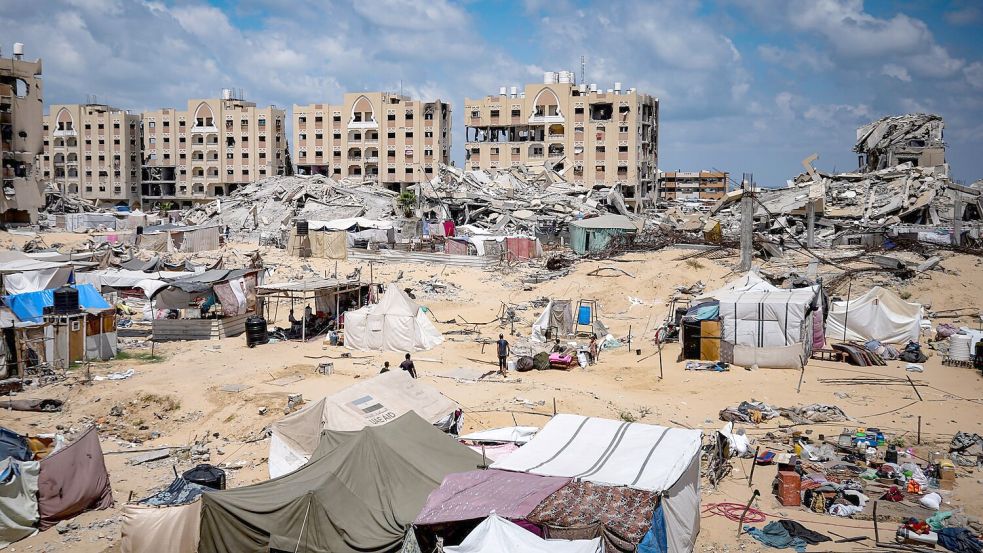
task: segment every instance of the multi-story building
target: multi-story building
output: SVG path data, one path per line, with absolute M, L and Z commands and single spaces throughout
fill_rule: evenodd
M 729 176 L 727 172 L 701 170 L 697 172 L 683 172 L 679 171 L 662 173 L 660 180 L 660 199 L 671 200 L 687 200 L 698 199 L 715 200 L 723 198 L 726 194 L 728 189 Z
M 600 90 L 596 84 L 577 84 L 571 71 L 545 72 L 543 84 L 527 84 L 521 92 L 515 87 L 501 87 L 499 94 L 480 99 L 465 99 L 466 149 L 466 168 L 471 169 L 494 169 L 539 162 L 548 164 L 556 170 L 564 170 L 566 180 L 589 187 L 619 185 L 628 206 L 638 212 L 655 189 L 658 161 L 658 99 L 615 83 L 614 89 Z
M 54 184 L 62 193 L 75 194 L 102 207 L 140 207 L 140 171 L 141 165 L 140 116 L 105 104 L 87 103 L 83 104 L 58 104 L 50 106 L 48 115 L 44 119 L 44 152 L 41 163 L 44 181 Z
M 0 58 L 0 162 L 2 166 L 2 176 L 0 196 L 0 223 L 37 223 L 39 208 L 43 207 L 43 183 L 35 159 L 43 152 L 42 122 L 43 112 L 42 83 L 41 77 L 42 67 L 41 60 L 29 61 L 23 59 L 23 43 L 14 43 L 13 58 Z
M 374 181 L 390 190 L 401 191 L 409 185 L 434 178 L 439 163 L 450 164 L 451 131 L 451 107 L 439 99 L 427 102 L 392 93 L 377 92 L 373 93 L 347 93 L 341 105 L 316 104 L 292 106 L 294 159 L 298 174 L 325 174 L 336 179 L 351 177 Z
M 246 101 L 227 88 L 219 99 L 189 99 L 186 112 L 168 108 L 145 112 L 141 115 L 143 143 L 142 199 L 145 206 L 169 204 L 173 207 L 189 207 L 193 204 L 207 202 L 230 193 L 240 186 L 273 175 L 283 175 L 286 171 L 288 152 L 284 130 L 286 118 L 284 110 L 272 106 L 258 107 L 255 103 Z

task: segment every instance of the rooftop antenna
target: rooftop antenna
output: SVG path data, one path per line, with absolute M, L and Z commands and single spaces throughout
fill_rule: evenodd
M 581 78 L 580 82 L 582 83 L 586 83 L 585 71 L 586 65 L 585 60 L 585 56 L 581 55 L 580 59 L 581 65 Z

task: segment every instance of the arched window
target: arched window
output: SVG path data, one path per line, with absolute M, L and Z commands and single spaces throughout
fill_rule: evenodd
M 193 127 L 214 127 L 214 119 L 212 110 L 206 103 L 202 102 L 195 111 L 194 118 L 195 122 Z

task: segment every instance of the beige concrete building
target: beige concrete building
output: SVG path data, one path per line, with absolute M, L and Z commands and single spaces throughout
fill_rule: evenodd
M 0 162 L 2 166 L 2 190 L 0 194 L 0 223 L 36 223 L 44 201 L 43 194 L 44 186 L 37 164 L 37 157 L 43 150 L 42 122 L 43 112 L 42 79 L 42 60 L 28 61 L 23 59 L 23 44 L 18 43 L 14 45 L 12 58 L 0 58 Z
M 193 204 L 207 202 L 228 194 L 240 186 L 266 177 L 285 174 L 288 153 L 285 135 L 286 112 L 273 106 L 261 107 L 237 97 L 242 96 L 227 88 L 219 99 L 189 99 L 186 111 L 167 108 L 142 113 L 143 161 L 141 192 L 144 206 L 150 208 L 164 204 L 174 207 L 189 207 Z
M 697 172 L 686 172 L 678 171 L 662 173 L 659 186 L 661 199 L 670 200 L 690 200 L 694 199 L 715 200 L 723 198 L 728 188 L 729 176 L 727 172 L 701 170 Z
M 563 172 L 567 180 L 586 186 L 620 186 L 627 205 L 636 210 L 651 199 L 657 178 L 659 100 L 630 88 L 624 89 L 619 82 L 606 91 L 593 84 L 576 84 L 572 72 L 546 72 L 542 84 L 527 84 L 521 92 L 518 87 L 501 87 L 499 94 L 480 99 L 465 99 L 464 113 L 466 128 L 466 169 L 493 169 L 526 164 L 546 162 Z
M 334 105 L 325 104 L 293 105 L 293 129 L 294 159 L 298 174 L 323 174 L 333 178 L 354 177 L 374 181 L 392 190 L 400 191 L 409 185 L 432 179 L 436 173 L 438 163 L 450 164 L 451 130 L 451 109 L 449 104 L 438 100 L 426 102 L 391 93 L 345 93 L 343 103 Z
M 44 181 L 54 184 L 62 193 L 75 194 L 100 206 L 110 208 L 117 206 L 140 207 L 140 171 L 141 165 L 140 116 L 105 104 L 88 103 L 84 104 L 61 104 L 51 105 L 44 120 L 44 152 L 41 163 Z

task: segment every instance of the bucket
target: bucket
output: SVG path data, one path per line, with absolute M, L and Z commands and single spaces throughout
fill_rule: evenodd
M 636 355 L 639 356 L 641 355 L 641 349 L 636 349 L 635 352 L 636 350 Z

